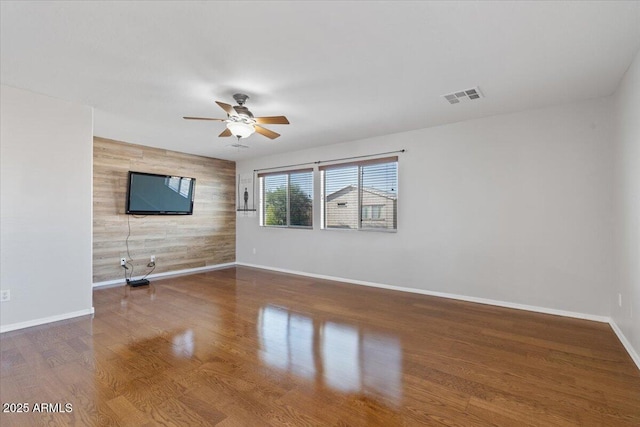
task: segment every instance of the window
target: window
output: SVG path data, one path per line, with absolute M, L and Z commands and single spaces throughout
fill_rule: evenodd
M 322 206 L 322 229 L 343 229 L 393 231 L 397 229 L 397 192 L 398 188 L 397 169 L 397 157 L 386 158 L 353 163 L 325 166 L 321 166 Z
M 379 220 L 384 219 L 383 214 L 384 205 L 362 205 L 362 220 Z
M 283 227 L 312 228 L 313 208 L 313 169 L 259 174 L 260 196 L 260 226 Z

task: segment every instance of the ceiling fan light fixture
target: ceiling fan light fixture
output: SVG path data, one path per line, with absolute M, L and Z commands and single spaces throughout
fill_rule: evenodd
M 264 125 L 277 124 L 290 124 L 288 120 L 285 116 L 275 116 L 255 117 L 244 105 L 249 96 L 241 94 L 235 94 L 234 98 L 239 105 L 233 106 L 219 101 L 215 101 L 217 105 L 223 109 L 227 116 L 225 119 L 202 117 L 197 117 L 185 116 L 184 119 L 191 120 L 204 120 L 226 122 L 226 129 L 217 136 L 222 137 L 236 136 L 238 139 L 250 137 L 254 132 L 272 140 L 277 138 L 281 135 L 264 127 Z
M 247 138 L 255 132 L 255 129 L 253 125 L 244 122 L 238 121 L 231 121 L 226 124 L 226 126 L 233 135 L 240 138 Z

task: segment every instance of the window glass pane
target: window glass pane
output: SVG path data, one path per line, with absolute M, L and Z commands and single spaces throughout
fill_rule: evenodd
M 349 166 L 342 168 L 333 168 L 325 170 L 325 181 L 324 185 L 325 197 L 325 228 L 358 229 L 358 166 Z
M 264 209 L 264 224 L 268 226 L 287 226 L 287 174 L 283 175 L 271 175 L 264 177 L 265 204 Z
M 397 162 L 389 162 L 362 166 L 361 169 L 362 196 L 361 194 L 362 214 L 362 219 L 361 228 L 397 229 Z
M 311 227 L 313 214 L 312 208 L 313 192 L 313 175 L 310 170 L 309 172 L 294 173 L 290 174 L 289 188 L 290 224 L 292 226 Z

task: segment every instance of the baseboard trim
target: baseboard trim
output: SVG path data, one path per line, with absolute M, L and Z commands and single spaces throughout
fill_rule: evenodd
M 88 309 L 42 318 L 0 326 L 0 333 L 3 333 L 45 324 L 69 319 L 82 316 L 89 315 L 93 315 L 95 311 L 93 306 L 89 309 Z
M 147 279 L 160 279 L 205 272 L 226 268 L 233 267 L 237 264 L 234 261 L 229 263 L 226 263 L 194 268 L 188 269 L 165 272 L 153 274 L 146 276 Z M 106 287 L 125 284 L 125 279 L 117 279 L 113 280 L 92 283 L 94 288 Z M 131 278 L 134 280 L 140 279 L 145 276 L 142 275 Z
M 508 308 L 523 310 L 541 313 L 561 316 L 606 323 L 610 323 L 610 317 L 541 307 L 482 298 L 425 290 L 371 282 L 305 272 L 239 262 L 236 262 L 237 266 L 243 266 L 268 270 L 279 272 L 347 283 L 386 289 L 419 294 L 439 297 Z
M 640 370 L 640 356 L 635 350 L 620 328 L 618 326 L 613 319 L 610 319 L 609 323 L 614 332 L 638 368 Z

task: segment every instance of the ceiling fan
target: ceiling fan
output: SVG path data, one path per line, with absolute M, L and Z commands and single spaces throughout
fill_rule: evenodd
M 277 138 L 281 135 L 262 126 L 264 124 L 289 124 L 288 120 L 285 116 L 255 117 L 253 115 L 244 104 L 249 97 L 245 94 L 237 93 L 232 96 L 238 105 L 234 106 L 218 101 L 215 102 L 227 113 L 227 119 L 196 117 L 182 117 L 188 120 L 200 120 L 221 121 L 226 123 L 226 128 L 218 137 L 224 137 L 235 136 L 239 139 L 248 137 L 256 132 L 271 139 Z

